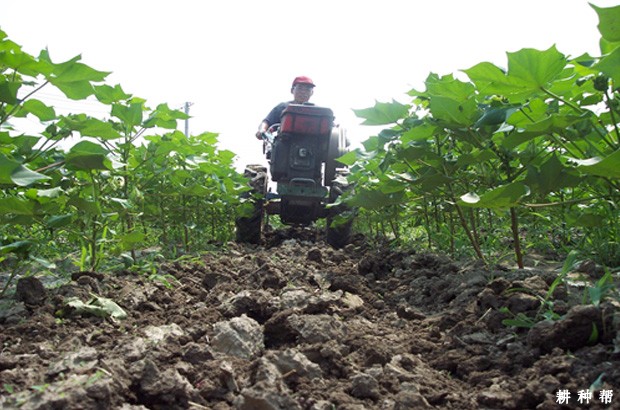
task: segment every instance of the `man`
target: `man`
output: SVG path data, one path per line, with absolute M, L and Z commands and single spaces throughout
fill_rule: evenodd
M 280 122 L 280 118 L 282 113 L 287 106 L 292 103 L 297 104 L 306 104 L 312 95 L 315 85 L 309 77 L 304 76 L 300 76 L 295 78 L 292 84 L 291 92 L 293 95 L 293 101 L 283 102 L 274 107 L 264 120 L 260 124 L 256 136 L 257 139 L 262 139 L 262 134 L 267 131 L 270 126 Z

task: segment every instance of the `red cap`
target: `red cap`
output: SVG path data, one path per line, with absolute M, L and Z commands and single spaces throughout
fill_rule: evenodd
M 309 77 L 305 76 L 299 76 L 295 78 L 292 85 L 293 87 L 298 84 L 307 84 L 312 86 L 313 88 L 315 85 L 312 80 Z

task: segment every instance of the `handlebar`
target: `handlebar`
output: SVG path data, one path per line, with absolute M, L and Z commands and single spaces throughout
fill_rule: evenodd
M 273 143 L 276 136 L 280 127 L 280 123 L 275 123 L 277 124 L 272 124 L 266 131 L 261 133 L 261 138 L 262 140 L 268 142 L 266 143 L 272 144 Z
M 261 139 L 271 144 L 273 143 L 275 136 L 271 133 L 267 131 L 262 133 L 261 134 Z
M 271 148 L 277 135 L 280 125 L 279 123 L 271 125 L 265 132 L 260 133 L 261 139 L 263 142 L 263 154 L 267 155 L 268 161 L 270 158 Z

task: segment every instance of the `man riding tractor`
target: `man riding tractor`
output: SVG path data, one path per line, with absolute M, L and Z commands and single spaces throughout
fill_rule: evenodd
M 259 125 L 256 137 L 264 141 L 264 151 L 267 155 L 272 181 L 277 183 L 276 195 L 268 191 L 267 168 L 261 165 L 247 165 L 244 175 L 250 179 L 251 190 L 246 193 L 245 210 L 236 220 L 237 242 L 260 243 L 264 214 L 279 214 L 282 224 L 308 226 L 320 218 L 327 218 L 326 240 L 333 246 L 339 248 L 347 244 L 351 235 L 352 213 L 344 205 L 327 206 L 334 203 L 347 187 L 346 168 L 335 160 L 346 153 L 349 146 L 344 129 L 334 125 L 334 115 L 329 108 L 315 106 L 308 102 L 313 93 L 315 85 L 310 78 L 303 76 L 294 79 L 291 89 L 294 100 L 278 104 Z

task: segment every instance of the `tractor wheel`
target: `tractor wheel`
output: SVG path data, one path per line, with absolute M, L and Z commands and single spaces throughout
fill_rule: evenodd
M 252 212 L 249 216 L 240 217 L 236 218 L 236 241 L 240 243 L 249 243 L 256 244 L 260 243 L 264 212 L 263 208 L 264 198 L 267 192 L 268 178 L 266 167 L 257 164 L 247 165 L 243 175 L 250 180 L 249 183 L 251 190 L 244 193 L 243 198 L 251 198 L 253 207 Z
M 333 129 L 328 142 L 325 164 L 324 181 L 324 186 L 330 186 L 337 175 L 337 168 L 341 168 L 345 166 L 335 160 L 348 152 L 349 142 L 346 135 L 346 131 L 344 128 L 336 127 Z
M 330 209 L 326 220 L 327 227 L 326 236 L 326 240 L 328 244 L 337 249 L 344 248 L 350 241 L 353 222 L 353 211 L 347 205 L 342 204 Z M 330 188 L 329 199 L 329 203 L 334 203 L 342 193 L 348 189 L 348 183 L 346 179 L 347 172 L 343 170 L 337 172 Z

